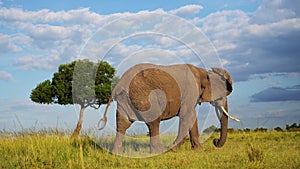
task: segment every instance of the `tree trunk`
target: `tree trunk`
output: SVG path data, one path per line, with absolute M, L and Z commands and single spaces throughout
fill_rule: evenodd
M 76 127 L 74 131 L 73 132 L 71 137 L 73 138 L 77 138 L 79 134 L 82 127 L 83 118 L 85 107 L 84 105 L 81 105 L 80 113 L 78 122 Z

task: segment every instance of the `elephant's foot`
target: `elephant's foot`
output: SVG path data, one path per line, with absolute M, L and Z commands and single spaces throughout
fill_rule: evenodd
M 200 144 L 199 139 L 192 139 L 190 140 L 191 144 L 191 149 L 193 150 L 197 150 L 201 149 L 201 145 Z
M 178 150 L 181 146 L 182 145 L 184 144 L 187 138 L 187 137 L 186 135 L 183 139 L 178 142 L 177 143 L 177 139 L 175 140 L 173 144 L 172 144 L 168 147 L 171 151 L 175 151 L 174 152 Z
M 113 154 L 122 154 L 123 152 L 123 147 L 121 146 L 117 146 L 115 144 L 111 152 Z
M 191 149 L 194 150 L 200 150 L 202 148 L 200 144 L 198 145 L 192 145 Z
M 156 154 L 160 153 L 165 152 L 166 148 L 162 145 L 161 144 L 157 144 L 155 145 L 151 145 L 150 148 L 150 153 L 152 154 Z
M 180 149 L 180 146 L 182 145 L 174 144 L 175 143 L 171 144 L 172 145 L 168 146 L 169 151 L 175 152 Z
M 169 150 L 175 152 L 180 149 L 180 148 L 182 144 L 178 144 L 174 143 L 169 146 L 168 147 Z
M 114 144 L 113 148 L 111 152 L 114 154 L 122 154 L 123 152 L 123 147 L 122 142 L 124 138 L 124 135 L 119 133 L 117 133 L 114 143 Z
M 182 144 L 173 144 L 168 147 L 170 150 L 171 151 L 175 152 L 180 149 L 181 145 Z M 200 150 L 202 148 L 200 144 L 198 145 L 192 145 L 191 149 L 194 150 Z

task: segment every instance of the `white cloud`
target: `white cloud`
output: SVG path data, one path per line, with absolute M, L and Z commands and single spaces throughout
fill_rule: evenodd
M 0 51 L 0 53 L 11 52 L 26 52 L 35 54 L 26 54 L 14 60 L 14 66 L 21 70 L 42 69 L 51 70 L 56 68 L 59 64 L 68 62 L 75 58 L 77 58 L 83 44 L 100 28 L 106 24 L 105 30 L 101 30 L 97 33 L 101 37 L 96 37 L 95 42 L 90 43 L 85 47 L 90 50 L 83 53 L 84 57 L 88 57 L 93 59 L 97 59 L 125 36 L 134 34 L 138 31 L 148 31 L 159 32 L 168 36 L 148 39 L 144 36 L 138 44 L 133 37 L 131 43 L 128 39 L 125 44 L 119 44 L 110 55 L 111 60 L 115 62 L 135 52 L 137 52 L 145 47 L 142 43 L 151 42 L 150 47 L 160 47 L 160 49 L 169 49 L 175 51 L 180 55 L 190 56 L 190 52 L 177 46 L 179 43 L 168 37 L 173 36 L 182 35 L 179 39 L 183 39 L 192 46 L 197 47 L 191 43 L 200 38 L 195 35 L 189 26 L 181 24 L 185 20 L 167 18 L 161 16 L 168 13 L 187 18 L 190 22 L 198 25 L 211 41 L 219 53 L 223 65 L 232 71 L 236 80 L 247 80 L 251 74 L 256 74 L 272 72 L 296 72 L 300 71 L 295 65 L 299 64 L 299 59 L 297 55 L 300 52 L 298 48 L 300 28 L 299 11 L 290 1 L 264 1 L 255 13 L 249 13 L 239 10 L 228 10 L 216 12 L 202 18 L 196 17 L 203 7 L 199 5 L 187 5 L 170 11 L 166 11 L 159 9 L 152 11 L 142 11 L 135 13 L 118 13 L 107 15 L 101 15 L 91 11 L 89 8 L 84 8 L 65 11 L 51 11 L 47 9 L 35 11 L 26 11 L 22 9 L 12 8 L 0 8 L 0 21 L 2 25 L 11 30 L 19 33 L 11 35 L 1 34 Z M 279 66 L 283 64 L 290 66 Z
M 249 25 L 244 29 L 245 31 L 245 35 L 249 37 L 251 36 L 255 38 L 266 38 L 283 36 L 283 35 L 291 33 L 289 32 L 299 31 L 300 29 L 300 18 L 293 18 L 291 19 L 285 19 L 274 23 L 270 23 L 262 25 L 253 24 Z
M 0 32 L 0 40 L 1 38 L 0 45 L 0 53 L 14 52 L 18 52 L 22 50 L 20 47 L 15 44 L 14 39 L 15 38 L 8 36 L 10 35 L 1 34 Z
M 171 10 L 170 13 L 181 17 L 187 17 L 192 16 L 198 13 L 199 13 L 200 10 L 204 8 L 200 5 L 186 5 L 174 10 Z
M 285 1 L 264 1 L 254 14 L 238 10 L 222 11 L 213 13 L 203 18 L 198 19 L 194 19 L 213 43 L 222 59 L 223 60 L 230 61 L 223 65 L 232 72 L 234 80 L 238 81 L 243 80 L 247 80 L 251 74 L 258 74 L 272 72 L 281 73 L 300 72 L 300 69 L 298 65 L 300 61 L 298 55 L 300 51 L 296 44 L 300 44 L 300 23 L 299 12 L 289 1 Z M 276 17 L 275 13 L 276 20 L 267 17 L 269 16 L 268 10 L 273 10 L 272 12 L 278 13 L 283 10 L 286 15 L 282 17 Z M 294 15 L 287 15 L 289 13 L 294 13 Z M 268 6 L 271 2 L 272 6 Z
M 277 22 L 282 20 L 287 19 L 298 17 L 300 16 L 300 10 L 299 5 L 300 7 L 300 1 L 280 0 L 264 0 L 255 13 L 251 20 L 251 23 L 259 24 L 263 24 Z
M 56 52 L 57 51 L 52 51 L 54 52 L 49 55 L 44 56 L 40 55 L 29 55 L 17 58 L 14 63 L 14 67 L 15 65 L 17 69 L 22 70 L 53 70 L 57 68 L 55 67 L 63 62 L 59 56 Z
M 19 40 L 17 45 L 13 46 L 14 43 L 10 43 L 11 48 L 15 47 L 14 50 L 21 50 L 25 52 L 29 51 L 36 54 L 26 54 L 16 59 L 13 65 L 22 70 L 43 69 L 48 70 L 52 70 L 60 64 L 71 60 L 71 58 L 77 58 L 82 46 L 91 36 L 96 31 L 104 25 L 108 25 L 105 30 L 100 30 L 101 37 L 98 37 L 104 41 L 99 44 L 91 47 L 88 52 L 83 54 L 83 57 L 87 57 L 96 59 L 111 47 L 112 44 L 118 42 L 118 37 L 114 37 L 116 33 L 119 35 L 125 35 L 135 34 L 136 30 L 141 31 L 156 31 L 177 34 L 175 33 L 184 34 L 187 28 L 175 29 L 170 30 L 173 26 L 171 20 L 169 24 L 161 25 L 157 24 L 162 20 L 161 15 L 167 13 L 161 9 L 151 11 L 141 11 L 137 13 L 118 13 L 107 15 L 101 15 L 90 11 L 89 8 L 84 8 L 66 11 L 58 11 L 56 12 L 46 9 L 35 11 L 27 11 L 17 8 L 0 8 L 0 20 L 3 26 L 15 30 L 20 33 L 15 38 Z M 193 15 L 199 12 L 203 6 L 195 5 L 188 5 L 169 12 L 177 15 Z M 119 55 L 121 51 L 123 56 L 130 55 L 130 52 L 140 49 L 140 45 L 129 45 L 127 44 L 118 49 Z M 166 47 L 171 45 L 166 38 L 160 38 L 160 44 Z M 99 43 L 99 41 L 94 42 Z
M 44 41 L 58 41 L 71 38 L 76 39 L 76 37 L 88 38 L 91 34 L 91 30 L 96 29 L 101 25 L 105 24 L 104 20 L 108 18 L 95 13 L 90 12 L 88 8 L 84 8 L 75 10 L 63 11 L 54 12 L 47 9 L 36 11 L 24 11 L 23 9 L 15 8 L 0 8 L 0 20 L 4 26 L 8 27 L 8 28 L 17 30 L 26 34 L 32 38 L 38 44 Z M 85 39 L 80 39 L 81 43 Z
M 3 39 L 0 43 L 0 53 L 13 52 L 35 53 L 33 54 L 26 54 L 14 60 L 15 62 L 13 65 L 22 70 L 41 69 L 48 70 L 52 70 L 60 64 L 70 61 L 71 58 L 75 58 L 79 52 L 82 45 L 91 35 L 93 31 L 98 27 L 97 25 L 103 24 L 106 22 L 99 22 L 99 19 L 105 19 L 105 17 L 89 11 L 89 9 L 85 8 L 76 10 L 62 11 L 55 12 L 45 9 L 37 11 L 26 11 L 22 9 L 12 8 L 0 8 L 0 19 L 2 26 L 5 26 L 9 30 L 17 32 L 16 34 L 7 35 L 3 34 L 0 35 L 1 39 Z
M 19 8 L 1 8 L 0 17 L 2 21 L 7 24 L 22 23 L 26 22 L 34 24 L 41 23 L 64 23 L 65 25 L 84 24 L 101 24 L 102 19 L 106 19 L 105 17 L 98 14 L 90 11 L 89 8 L 85 8 L 77 9 L 66 11 L 56 11 L 58 12 L 51 11 L 47 9 L 44 9 L 36 11 L 24 11 L 23 9 Z
M 9 73 L 5 71 L 1 71 L 0 69 L 0 80 L 9 81 L 14 81 L 12 74 Z
M 246 13 L 242 11 L 237 10 L 235 11 L 227 11 L 217 12 L 210 15 L 206 17 L 202 20 L 203 28 L 204 32 L 206 33 L 210 36 L 219 40 L 224 40 L 230 38 L 230 39 L 235 38 L 239 35 L 241 29 L 242 29 L 248 25 L 248 22 L 249 18 Z

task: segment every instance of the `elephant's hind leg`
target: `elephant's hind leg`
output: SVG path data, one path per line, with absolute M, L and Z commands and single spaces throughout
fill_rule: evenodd
M 117 132 L 116 137 L 115 139 L 113 148 L 112 153 L 116 154 L 120 154 L 123 153 L 123 148 L 122 143 L 127 129 L 131 126 L 132 122 L 130 121 L 118 111 L 116 116 L 117 120 Z
M 160 119 L 158 119 L 152 122 L 147 123 L 148 129 L 149 129 L 150 139 L 150 153 L 159 153 L 164 151 L 164 147 L 161 144 L 159 134 L 159 129 Z

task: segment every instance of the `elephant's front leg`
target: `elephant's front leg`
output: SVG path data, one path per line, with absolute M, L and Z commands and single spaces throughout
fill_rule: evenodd
M 116 118 L 117 122 L 117 132 L 112 151 L 113 154 L 121 154 L 123 152 L 123 148 L 122 143 L 127 129 L 131 126 L 132 122 L 131 122 L 123 115 L 118 111 L 117 112 Z
M 193 149 L 199 149 L 201 148 L 199 138 L 198 123 L 197 118 L 196 118 L 194 123 L 192 127 L 189 132 L 190 136 L 190 140 L 192 148 Z
M 147 125 L 149 129 L 150 139 L 150 153 L 158 153 L 163 152 L 164 148 L 161 144 L 160 141 L 159 133 L 159 129 L 160 119 L 158 119 L 152 122 L 148 122 Z
M 181 144 L 185 139 L 187 135 L 188 135 L 190 130 L 197 127 L 195 124 L 196 120 L 197 121 L 196 117 L 196 113 L 194 109 L 192 110 L 191 110 L 186 107 L 181 107 L 179 115 L 179 128 L 178 135 L 176 139 L 172 145 L 169 147 L 173 149 L 181 145 Z M 193 135 L 194 138 L 194 134 L 196 137 L 196 134 L 193 129 L 191 134 Z

